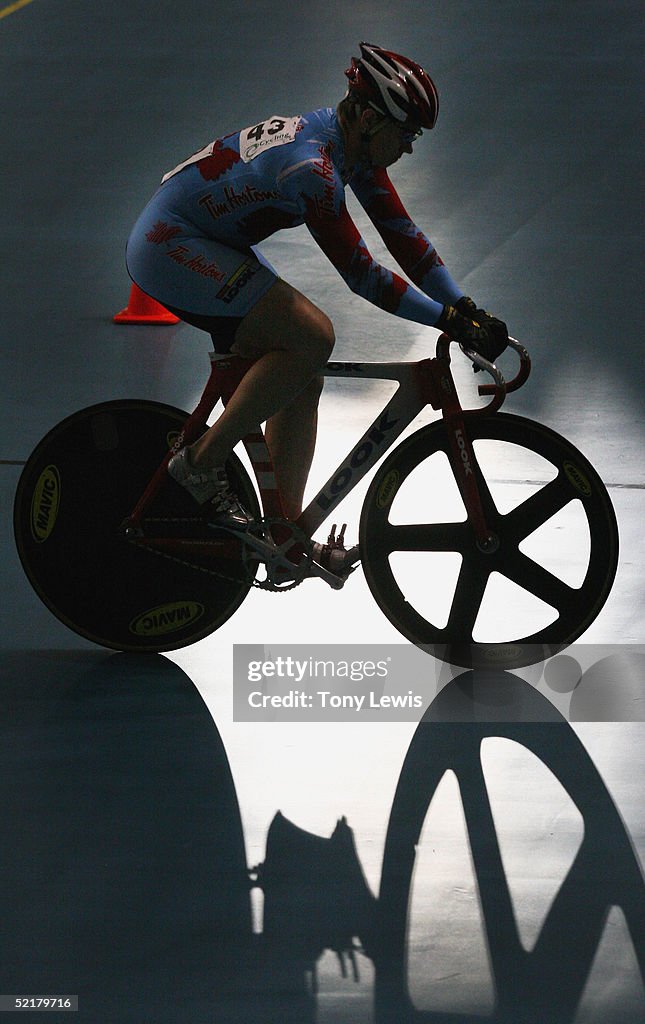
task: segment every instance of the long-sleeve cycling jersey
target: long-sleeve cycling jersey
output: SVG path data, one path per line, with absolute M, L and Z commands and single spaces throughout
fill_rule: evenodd
M 217 259 L 205 264 L 203 254 L 193 258 L 188 241 L 213 239 L 242 253 L 279 230 L 304 224 L 352 291 L 391 313 L 434 327 L 446 302 L 454 303 L 463 293 L 446 269 L 429 239 L 409 218 L 385 170 L 360 166 L 346 173 L 343 135 L 335 110 L 326 108 L 294 117 L 275 116 L 213 142 L 168 173 L 136 225 L 129 244 L 128 264 L 135 279 L 144 278 L 142 286 L 154 293 L 149 282 L 154 275 L 168 276 L 180 266 L 196 269 L 193 279 L 202 290 L 199 313 L 204 311 L 203 287 L 207 269 L 217 281 Z M 351 188 L 402 270 L 417 288 L 373 259 L 345 204 L 345 185 Z M 190 295 L 175 303 L 190 310 Z M 145 268 L 147 253 L 152 255 Z

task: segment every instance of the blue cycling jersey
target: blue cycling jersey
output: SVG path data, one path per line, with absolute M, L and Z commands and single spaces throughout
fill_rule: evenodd
M 428 238 L 410 219 L 384 169 L 360 166 L 346 173 L 343 134 L 334 108 L 326 108 L 293 117 L 272 116 L 239 132 L 217 139 L 165 175 L 159 188 L 135 225 L 128 246 L 128 267 L 133 277 L 148 292 L 188 310 L 216 315 L 239 313 L 230 306 L 231 281 L 235 281 L 235 297 L 245 288 L 266 291 L 274 277 L 265 260 L 255 283 L 248 251 L 278 230 L 304 224 L 353 292 L 393 314 L 434 327 L 445 303 L 455 303 L 463 294 L 446 269 Z M 347 209 L 345 199 L 346 184 L 352 189 L 402 270 L 417 287 L 411 285 L 373 259 Z M 225 253 L 232 251 L 244 272 L 226 260 Z M 220 244 L 209 250 L 208 241 Z

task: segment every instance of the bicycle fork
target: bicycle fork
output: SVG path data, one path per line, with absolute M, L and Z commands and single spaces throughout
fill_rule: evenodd
M 497 535 L 490 528 L 482 500 L 478 479 L 483 479 L 477 461 L 467 428 L 466 419 L 463 415 L 445 417 L 449 449 L 449 456 L 456 482 L 466 509 L 468 519 L 474 531 L 478 548 L 485 553 L 491 553 L 497 549 L 499 542 Z
M 432 363 L 435 390 L 441 401 L 433 406 L 440 406 L 446 430 L 448 445 L 447 453 L 455 479 L 475 535 L 478 548 L 483 552 L 490 553 L 498 549 L 499 540 L 488 524 L 478 481 L 483 480 L 467 428 L 468 420 L 474 416 L 486 415 L 498 408 L 501 403 L 499 395 L 485 408 L 464 413 L 449 368 L 450 361 L 445 345 L 444 350 Z M 487 389 L 480 389 L 481 394 Z

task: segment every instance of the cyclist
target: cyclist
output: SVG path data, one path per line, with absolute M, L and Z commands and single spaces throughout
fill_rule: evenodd
M 453 280 L 428 238 L 409 218 L 386 172 L 412 146 L 424 129 L 433 129 L 438 115 L 438 95 L 431 77 L 414 60 L 363 42 L 347 70 L 348 90 L 338 106 L 295 116 L 271 116 L 243 130 L 215 140 L 168 173 L 134 226 L 127 247 L 127 270 L 139 287 L 185 320 L 211 334 L 216 352 L 232 352 L 255 361 L 218 420 L 199 440 L 173 457 L 168 472 L 200 503 L 211 502 L 211 520 L 245 523 L 250 519 L 229 487 L 223 464 L 236 443 L 263 422 L 287 516 L 295 520 L 299 514 L 313 454 L 323 369 L 334 346 L 334 330 L 326 314 L 279 276 L 255 246 L 277 230 L 304 224 L 352 290 L 392 314 L 439 329 L 493 361 L 505 348 L 508 336 L 504 323 L 477 306 Z M 412 285 L 373 260 L 345 205 L 345 187 L 349 185 Z

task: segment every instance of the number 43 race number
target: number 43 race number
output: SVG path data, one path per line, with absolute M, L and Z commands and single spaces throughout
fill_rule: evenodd
M 276 115 L 272 116 L 240 132 L 240 154 L 243 162 L 248 163 L 269 148 L 293 142 L 296 136 L 297 126 L 300 120 L 298 116 L 287 118 Z

